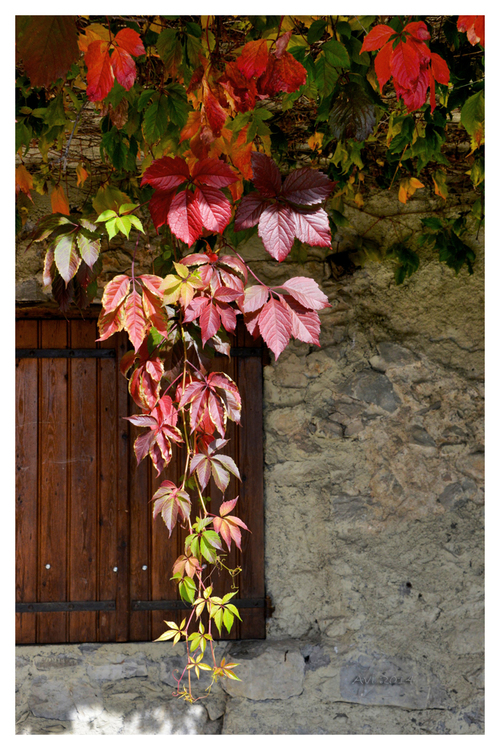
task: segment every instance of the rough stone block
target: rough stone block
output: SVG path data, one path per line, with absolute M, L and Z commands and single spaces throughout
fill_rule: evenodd
M 277 643 L 275 644 L 242 644 L 231 648 L 230 659 L 239 664 L 237 673 L 242 682 L 227 679 L 223 687 L 230 696 L 247 698 L 257 701 L 272 699 L 279 699 L 284 700 L 294 696 L 300 695 L 303 689 L 305 666 L 305 661 L 297 645 Z
M 367 403 L 373 404 L 391 413 L 396 411 L 401 402 L 394 390 L 391 382 L 388 377 L 383 374 L 369 370 L 360 372 L 346 383 L 343 390 L 350 395 Z
M 28 704 L 31 712 L 35 717 L 39 717 L 64 721 L 69 720 L 92 721 L 102 712 L 103 708 L 102 692 L 84 681 L 49 679 L 42 676 L 33 678 L 28 699 Z

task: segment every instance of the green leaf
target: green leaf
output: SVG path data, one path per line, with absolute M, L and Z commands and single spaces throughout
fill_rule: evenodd
M 478 146 L 484 134 L 485 105 L 484 98 L 484 93 L 481 91 L 467 99 L 462 108 L 461 115 L 461 123 Z
M 44 120 L 50 127 L 57 126 L 65 126 L 67 120 L 64 108 L 63 94 L 60 94 L 52 100 L 46 110 Z
M 112 218 L 116 218 L 117 216 L 116 212 L 112 210 L 104 210 L 106 211 L 102 212 L 96 220 L 96 222 L 105 222 Z
M 330 65 L 339 68 L 350 68 L 350 59 L 346 47 L 341 43 L 335 40 L 330 40 L 323 45 L 322 50 Z
M 406 245 L 403 243 L 399 242 L 390 246 L 387 251 L 387 257 L 398 261 L 398 265 L 395 270 L 395 280 L 398 285 L 402 283 L 406 277 L 410 277 L 419 267 L 419 258 L 417 254 Z
M 159 140 L 165 131 L 169 123 L 169 118 L 166 100 L 165 96 L 161 96 L 158 100 L 152 103 L 147 109 L 144 116 L 143 125 L 144 136 L 147 142 L 152 144 Z
M 311 45 L 318 41 L 322 38 L 324 32 L 327 25 L 327 20 L 319 19 L 314 21 L 309 28 L 307 36 L 307 42 Z

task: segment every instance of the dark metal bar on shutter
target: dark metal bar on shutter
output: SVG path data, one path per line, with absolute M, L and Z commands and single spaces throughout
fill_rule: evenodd
M 115 611 L 116 608 L 115 601 L 99 601 L 95 602 L 81 601 L 73 601 L 71 602 L 21 602 L 16 603 L 16 613 L 54 612 L 81 612 L 104 611 Z
M 181 600 L 168 600 L 146 601 L 135 600 L 131 602 L 131 611 L 162 611 L 173 610 L 190 609 L 192 605 Z M 266 608 L 266 617 L 270 617 L 275 609 L 269 596 L 262 598 L 231 599 L 231 604 L 233 604 L 238 608 L 245 609 Z
M 15 355 L 17 359 L 26 358 L 112 358 L 116 358 L 116 352 L 114 348 L 92 349 L 94 348 L 68 349 L 16 349 Z

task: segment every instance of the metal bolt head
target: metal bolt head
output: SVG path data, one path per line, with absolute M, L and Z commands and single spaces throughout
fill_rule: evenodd
M 47 563 L 46 566 L 45 564 L 46 569 L 50 569 L 51 567 L 51 565 Z
M 118 568 L 117 567 L 113 567 L 113 572 L 116 572 L 114 573 L 118 572 Z
M 147 565 L 143 565 L 142 568 L 143 571 L 146 571 L 147 569 Z

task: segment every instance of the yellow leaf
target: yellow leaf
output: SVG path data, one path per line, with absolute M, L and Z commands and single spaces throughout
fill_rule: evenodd
M 51 194 L 51 205 L 53 213 L 60 213 L 68 215 L 70 213 L 68 200 L 65 194 L 63 186 L 59 185 L 58 187 L 54 188 Z
M 359 192 L 355 194 L 354 201 L 359 208 L 360 208 L 364 205 L 364 201 L 361 193 Z
M 89 45 L 94 41 L 100 40 L 109 41 L 111 35 L 109 29 L 98 23 L 94 23 L 85 28 L 85 34 L 80 34 L 78 38 L 78 47 L 82 52 L 86 53 Z
M 324 134 L 320 132 L 316 132 L 310 137 L 307 142 L 309 146 L 313 151 L 317 150 L 320 154 L 322 150 L 322 145 Z

